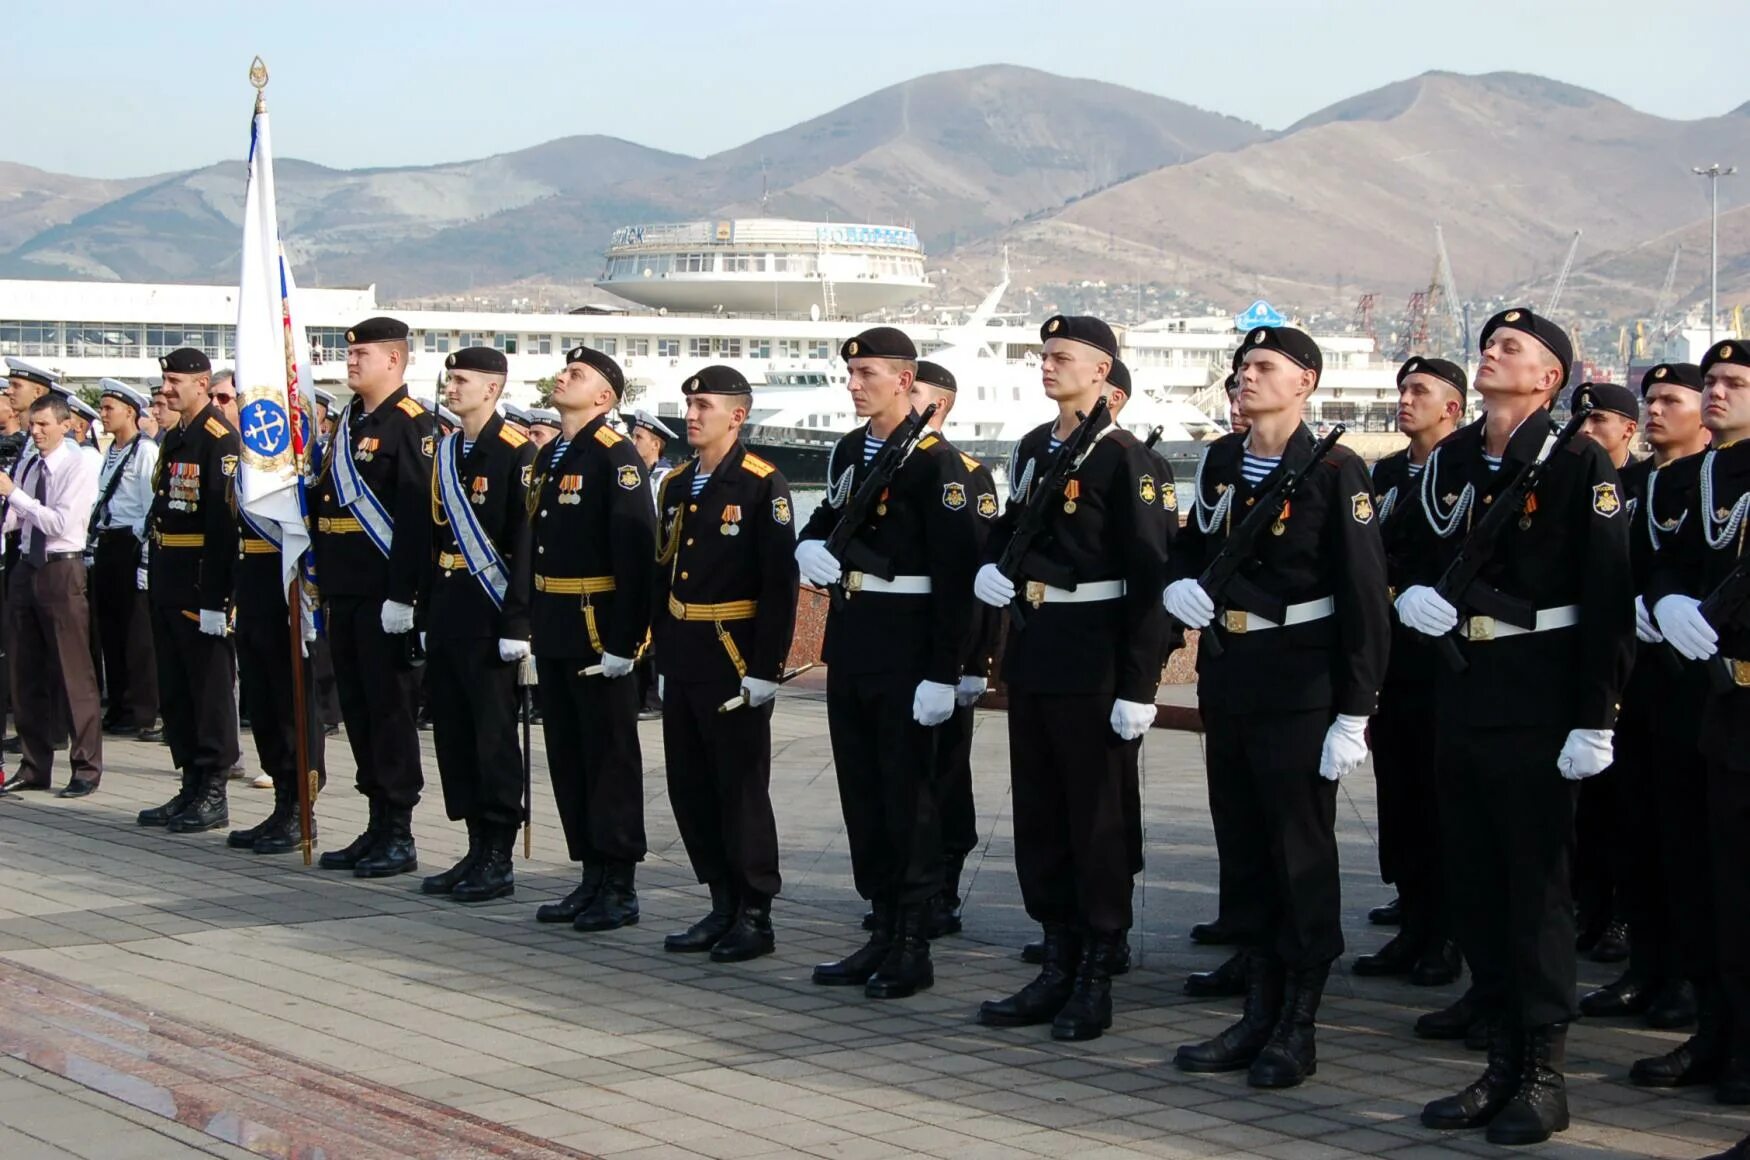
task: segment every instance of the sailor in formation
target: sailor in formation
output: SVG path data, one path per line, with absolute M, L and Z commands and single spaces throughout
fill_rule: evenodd
M 157 675 L 146 596 L 137 589 L 137 575 L 154 493 L 159 447 L 138 426 L 150 398 L 135 386 L 105 378 L 100 384 L 99 406 L 111 443 L 103 459 L 98 496 L 90 524 L 93 555 L 91 586 L 108 699 L 103 725 L 105 732 L 136 736 L 155 727 L 158 715 Z

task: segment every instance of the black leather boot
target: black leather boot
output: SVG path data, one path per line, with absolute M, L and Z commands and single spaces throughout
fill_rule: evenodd
M 580 885 L 559 900 L 541 905 L 536 912 L 536 921 L 542 923 L 571 923 L 586 910 L 601 888 L 604 870 L 601 863 L 583 862 Z
M 1644 1022 L 1651 1028 L 1669 1030 L 1686 1027 L 1697 1021 L 1699 1014 L 1698 992 L 1693 983 L 1686 979 L 1668 979 L 1654 994 L 1644 1016 Z
M 1357 956 L 1352 964 L 1352 974 L 1365 977 L 1407 976 L 1413 970 L 1421 954 L 1420 940 L 1413 932 L 1405 927 L 1374 952 Z
M 1729 1056 L 1715 1090 L 1716 1102 L 1725 1105 L 1740 1106 L 1750 1104 L 1750 1043 L 1742 1042 L 1745 1036 L 1741 1030 L 1738 1036 L 1740 1040 L 1730 1051 Z
M 1682 1044 L 1662 1055 L 1638 1060 L 1632 1065 L 1629 1078 L 1635 1085 L 1662 1088 L 1691 1086 L 1716 1082 L 1724 1071 L 1729 1052 L 1723 996 L 1717 985 L 1711 983 L 1700 989 L 1697 1007 L 1698 1031 Z
M 482 824 L 482 852 L 467 874 L 451 889 L 450 898 L 462 903 L 477 903 L 515 895 L 513 850 L 518 828 L 515 824 L 491 826 Z
M 471 871 L 484 853 L 483 824 L 473 819 L 468 819 L 465 823 L 468 836 L 467 850 L 459 861 L 447 870 L 424 878 L 421 883 L 421 893 L 429 895 L 450 895 L 455 888 Z
M 772 953 L 776 947 L 770 916 L 770 897 L 748 891 L 744 896 L 730 927 L 710 949 L 710 958 L 712 962 L 729 963 L 746 961 Z
M 1023 944 L 1020 958 L 1023 962 L 1030 965 L 1038 965 L 1044 963 L 1045 953 L 1045 945 L 1043 939 Z
M 1471 992 L 1467 992 L 1448 1007 L 1424 1014 L 1417 1019 L 1414 1025 L 1414 1033 L 1421 1038 L 1443 1040 L 1465 1039 L 1472 1025 L 1481 1022 L 1482 1017 Z
M 253 850 L 257 840 L 262 833 L 277 824 L 289 819 L 292 811 L 281 799 L 278 780 L 275 784 L 275 802 L 272 810 L 267 818 L 253 826 L 242 829 L 233 830 L 228 833 L 226 843 L 229 848 Z
M 704 953 L 710 951 L 735 923 L 737 916 L 737 900 L 735 890 L 726 882 L 714 882 L 709 884 L 711 908 L 707 914 L 684 931 L 665 935 L 663 946 L 666 951 L 678 953 Z
M 1394 897 L 1389 903 L 1372 908 L 1368 913 L 1368 921 L 1374 925 L 1395 926 L 1400 924 L 1402 916 L 1401 897 Z
M 1566 1024 L 1556 1024 L 1529 1029 L 1524 1033 L 1519 1080 L 1513 1096 L 1489 1122 L 1486 1134 L 1488 1142 L 1499 1145 L 1523 1145 L 1543 1142 L 1553 1134 L 1568 1129 L 1569 1119 L 1564 1077 Z
M 203 777 L 200 790 L 181 812 L 170 819 L 166 825 L 167 832 L 176 834 L 199 833 L 221 828 L 228 825 L 227 775 L 221 772 Z
M 140 811 L 137 816 L 137 824 L 144 827 L 165 827 L 172 818 L 180 814 L 200 792 L 202 782 L 199 776 L 185 769 L 181 775 L 181 785 L 176 795 L 162 805 Z
M 1232 945 L 1236 940 L 1236 934 L 1220 915 L 1214 921 L 1192 925 L 1189 933 L 1192 941 L 1201 945 Z
M 1284 1088 L 1296 1086 L 1316 1072 L 1316 1017 L 1330 971 L 1330 963 L 1297 969 L 1288 979 L 1282 1013 L 1268 1041 L 1250 1066 L 1248 1080 L 1249 1086 L 1261 1088 Z
M 1645 975 L 1642 970 L 1632 965 L 1615 980 L 1583 995 L 1579 1001 L 1579 1009 L 1586 1018 L 1606 1018 L 1644 1014 L 1650 1005 L 1657 986 L 1656 982 Z
M 1115 944 L 1124 941 L 1123 933 L 1099 932 L 1083 932 L 1083 951 L 1069 996 L 1052 1021 L 1052 1037 L 1059 1040 L 1078 1041 L 1099 1038 L 1112 1022 L 1109 964 L 1116 955 Z
M 374 847 L 383 824 L 384 808 L 378 799 L 368 799 L 369 816 L 366 829 L 348 845 L 338 850 L 329 851 L 319 856 L 318 865 L 322 869 L 352 870 Z
M 1105 969 L 1109 977 L 1117 977 L 1127 974 L 1131 968 L 1131 954 L 1128 939 L 1130 928 L 1125 928 L 1112 943 L 1106 944 L 1102 952 Z
M 962 907 L 963 901 L 960 894 L 960 880 L 963 873 L 965 855 L 953 855 L 944 858 L 944 884 L 942 892 L 933 900 L 930 907 L 928 936 L 933 939 L 960 932 L 963 928 Z
M 1193 973 L 1187 976 L 1183 988 L 1185 994 L 1197 997 L 1228 997 L 1244 995 L 1247 989 L 1246 963 L 1247 951 L 1238 951 L 1213 970 Z
M 573 929 L 586 932 L 600 932 L 637 924 L 640 918 L 639 905 L 635 887 L 636 862 L 609 862 L 604 865 L 601 886 L 591 903 L 572 921 Z
M 381 825 L 374 845 L 353 867 L 354 876 L 360 878 L 376 878 L 391 877 L 415 871 L 418 867 L 416 846 L 411 828 L 412 809 L 384 805 Z
M 1499 1018 L 1491 1018 L 1486 1021 L 1488 1032 L 1487 1064 L 1481 1077 L 1454 1095 L 1435 1100 L 1424 1106 L 1420 1118 L 1424 1126 L 1439 1130 L 1471 1129 L 1488 1124 L 1509 1101 L 1518 1086 L 1523 1050 L 1521 1031 Z
M 1080 937 L 1065 924 L 1047 923 L 1044 927 L 1041 970 L 1036 977 L 1015 994 L 1004 999 L 984 1001 L 976 1018 L 981 1025 L 1005 1027 L 1034 1025 L 1053 1021 L 1069 999 L 1074 986 L 1077 967 L 1081 957 Z
M 1253 950 L 1246 956 L 1247 990 L 1241 1019 L 1208 1042 L 1180 1046 L 1175 1055 L 1174 1064 L 1182 1070 L 1197 1073 L 1227 1072 L 1249 1068 L 1269 1040 L 1284 1007 L 1285 971 L 1283 963 L 1273 955 Z
M 290 776 L 276 779 L 274 790 L 276 802 L 274 811 L 259 830 L 251 847 L 255 854 L 270 855 L 290 852 L 301 848 L 302 836 L 297 786 Z M 315 819 L 312 814 L 311 825 L 312 846 L 316 844 L 317 832 Z
M 1628 923 L 1620 918 L 1613 918 L 1606 926 L 1599 938 L 1591 948 L 1588 956 L 1593 962 L 1610 964 L 1625 961 L 1630 957 L 1632 936 Z
M 930 912 L 928 904 L 901 907 L 897 917 L 894 935 L 887 954 L 865 984 L 865 996 L 874 999 L 906 998 L 933 985 L 934 978 L 928 934 Z
M 837 986 L 864 986 L 886 958 L 894 938 L 897 913 L 894 904 L 878 899 L 873 904 L 874 925 L 869 939 L 862 947 L 840 960 L 816 965 L 812 973 L 812 981 L 818 985 Z
M 1422 951 L 1410 973 L 1409 980 L 1412 985 L 1425 987 L 1449 985 L 1460 977 L 1463 967 L 1462 956 L 1455 942 L 1447 938 L 1434 938 L 1424 942 Z

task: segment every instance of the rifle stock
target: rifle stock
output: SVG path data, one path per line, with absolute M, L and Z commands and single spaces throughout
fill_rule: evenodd
M 1085 415 L 1077 411 L 1080 423 L 1059 446 L 1043 476 L 1030 484 L 1012 533 L 996 563 L 998 570 L 1013 583 L 1019 580 L 1021 567 L 1027 555 L 1045 540 L 1045 523 L 1050 511 L 1045 498 L 1060 492 L 1068 477 L 1075 471 L 1097 437 L 1101 420 L 1108 415 L 1108 401 L 1102 396 Z M 1010 606 L 1011 621 L 1016 629 L 1024 628 L 1026 620 L 1025 602 L 1018 591 Z
M 940 403 L 932 403 L 920 412 L 914 412 L 892 432 L 871 463 L 863 481 L 848 501 L 838 521 L 825 540 L 826 549 L 843 564 L 847 550 L 857 531 L 861 529 L 878 503 L 881 493 L 886 489 L 914 448 L 929 431 L 929 421 L 940 407 Z M 832 608 L 838 612 L 845 606 L 847 595 L 843 582 L 827 586 Z M 834 481 L 828 480 L 829 491 Z

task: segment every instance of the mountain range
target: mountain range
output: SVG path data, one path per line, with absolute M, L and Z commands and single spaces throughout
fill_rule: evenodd
M 979 293 L 1007 256 L 1019 284 L 1147 283 L 1230 304 L 1259 295 L 1304 310 L 1339 310 L 1366 291 L 1393 302 L 1430 280 L 1434 224 L 1441 224 L 1461 292 L 1468 297 L 1545 299 L 1575 229 L 1584 234 L 1565 302 L 1576 312 L 1650 312 L 1676 245 L 1683 244 L 1674 297 L 1684 307 L 1706 294 L 1706 188 L 1689 166 L 1750 156 L 1750 104 L 1717 117 L 1683 122 L 1653 116 L 1586 89 L 1530 75 L 1429 73 L 1346 99 L 1277 132 L 1176 101 L 1093 80 L 997 64 L 919 77 L 722 153 L 698 159 L 589 134 L 477 160 L 392 169 L 338 170 L 287 158 L 275 166 L 283 233 L 306 285 L 376 285 L 385 299 L 537 284 L 568 288 L 586 299 L 610 230 L 628 223 L 753 214 L 916 224 L 944 301 Z M 101 182 L 0 163 L 0 277 L 226 282 L 235 277 L 245 167 L 236 160 L 181 173 Z M 1721 187 L 1722 298 L 1750 297 L 1750 222 L 1729 180 Z

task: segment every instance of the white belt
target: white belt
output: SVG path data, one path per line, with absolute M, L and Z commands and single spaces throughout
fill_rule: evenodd
M 1460 635 L 1473 642 L 1489 641 L 1501 638 L 1542 632 L 1573 626 L 1579 624 L 1579 607 L 1572 605 L 1540 610 L 1536 614 L 1535 626 L 1529 629 L 1509 624 L 1496 618 L 1483 616 L 1473 616 L 1461 622 L 1459 628 Z
M 889 580 L 859 571 L 844 572 L 843 582 L 846 593 L 874 593 L 908 595 L 926 595 L 932 592 L 931 578 L 927 576 L 897 576 Z
M 1035 608 L 1045 603 L 1071 604 L 1108 601 L 1120 598 L 1127 593 L 1127 582 L 1122 580 L 1080 582 L 1074 589 L 1066 589 L 1035 581 L 1025 582 L 1023 597 L 1028 604 Z
M 1327 618 L 1333 615 L 1335 610 L 1333 598 L 1327 597 L 1319 600 L 1286 606 L 1284 622 L 1279 623 L 1257 614 L 1235 609 L 1226 610 L 1222 616 L 1222 626 L 1228 633 L 1239 634 L 1307 623 Z

